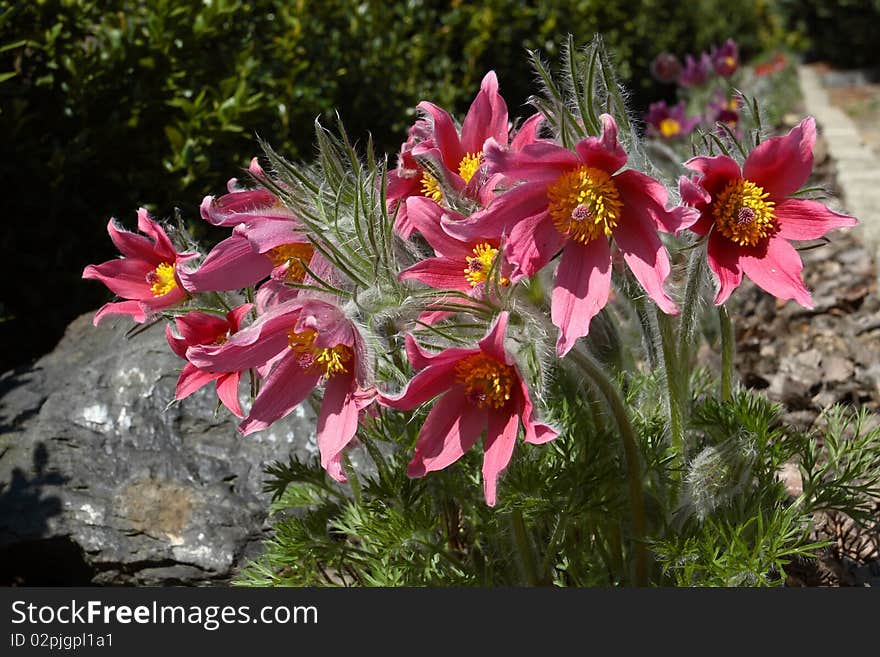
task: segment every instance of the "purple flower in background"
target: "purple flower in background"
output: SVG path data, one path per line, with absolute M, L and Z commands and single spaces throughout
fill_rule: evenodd
M 645 120 L 648 125 L 647 130 L 649 135 L 666 139 L 673 139 L 683 137 L 691 133 L 700 121 L 699 117 L 687 118 L 684 100 L 671 107 L 664 101 L 659 101 L 649 105 L 649 110 L 645 115 Z
M 678 77 L 681 71 L 681 64 L 678 58 L 673 54 L 665 51 L 660 53 L 655 57 L 650 66 L 650 72 L 654 78 L 663 83 L 670 83 L 675 81 Z
M 686 55 L 685 60 L 685 65 L 679 76 L 678 81 L 679 85 L 683 87 L 691 87 L 698 86 L 706 82 L 712 70 L 712 61 L 710 57 L 707 53 L 703 52 L 697 61 L 692 55 Z
M 736 43 L 733 39 L 729 39 L 717 50 L 713 47 L 711 54 L 712 64 L 716 73 L 724 77 L 729 77 L 735 73 L 739 65 L 739 58 L 738 47 Z
M 707 120 L 713 125 L 717 122 L 725 123 L 735 134 L 739 135 L 738 127 L 739 123 L 741 106 L 742 102 L 740 96 L 734 96 L 729 98 L 723 94 L 717 94 L 713 100 L 710 100 L 708 109 Z

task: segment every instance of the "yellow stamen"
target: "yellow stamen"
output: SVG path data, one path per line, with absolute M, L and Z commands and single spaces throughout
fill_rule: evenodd
M 292 282 L 300 282 L 305 278 L 306 272 L 304 265 L 310 262 L 314 251 L 312 245 L 305 243 L 293 243 L 282 245 L 269 250 L 265 255 L 271 260 L 272 264 L 276 267 L 289 263 L 288 269 L 285 275 L 285 280 Z
M 724 59 L 725 64 L 731 69 L 735 67 L 737 62 L 736 58 L 732 56 L 726 56 Z
M 659 122 L 659 131 L 664 138 L 670 138 L 677 135 L 681 132 L 681 126 L 679 122 L 672 118 L 665 118 Z
M 482 151 L 473 154 L 469 153 L 465 155 L 459 164 L 458 171 L 459 174 L 466 183 L 469 183 L 479 168 L 482 162 Z
M 177 282 L 175 278 L 175 264 L 169 263 L 162 263 L 156 267 L 156 269 L 147 274 L 147 282 L 151 283 L 151 291 L 154 296 L 159 297 L 168 293 L 177 287 Z
M 498 249 L 491 246 L 487 243 L 480 243 L 473 249 L 474 257 L 466 256 L 467 267 L 464 271 L 465 277 L 472 287 L 486 282 L 492 269 L 493 264 L 498 253 Z M 509 280 L 502 276 L 498 281 L 500 285 L 505 286 L 509 284 Z
M 342 344 L 338 344 L 331 348 L 318 348 L 313 345 L 317 334 L 312 328 L 300 332 L 288 331 L 289 348 L 295 352 L 300 366 L 307 371 L 320 371 L 327 379 L 348 371 L 347 364 L 353 359 L 353 353 L 350 347 Z
M 713 213 L 717 230 L 725 237 L 742 246 L 753 246 L 774 232 L 776 227 L 774 208 L 775 203 L 766 200 L 769 194 L 764 192 L 763 188 L 750 181 L 741 179 L 730 182 L 715 200 Z
M 501 408 L 511 399 L 511 390 L 516 377 L 514 368 L 482 353 L 478 353 L 468 357 L 459 362 L 455 369 L 457 382 L 465 387 L 465 396 L 469 402 L 481 408 L 490 407 Z
M 443 194 L 439 183 L 436 178 L 428 172 L 424 170 L 421 180 L 421 187 L 422 195 L 432 199 L 438 203 L 442 202 Z
M 623 204 L 611 176 L 604 170 L 582 166 L 564 174 L 548 188 L 549 211 L 556 227 L 566 238 L 586 244 L 602 236 L 609 236 L 619 220 Z

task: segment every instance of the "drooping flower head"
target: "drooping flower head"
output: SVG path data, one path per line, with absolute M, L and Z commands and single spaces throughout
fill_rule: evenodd
M 702 52 L 697 60 L 692 55 L 686 55 L 685 60 L 685 64 L 679 76 L 678 81 L 679 85 L 686 88 L 699 86 L 703 84 L 707 81 L 712 70 L 712 61 L 708 53 Z
M 500 236 L 491 234 L 477 235 L 468 240 L 462 240 L 449 235 L 442 227 L 443 221 L 461 222 L 465 218 L 452 211 L 445 211 L 430 199 L 414 197 L 407 200 L 408 212 L 415 228 L 435 251 L 435 257 L 427 258 L 402 271 L 399 278 L 403 280 L 417 280 L 435 289 L 463 292 L 476 298 L 483 298 L 493 283 L 504 288 L 516 280 L 512 268 L 504 259 L 500 249 Z M 450 314 L 442 311 L 432 311 L 419 318 L 430 323 Z
M 258 368 L 269 369 L 246 419 L 238 427 L 243 436 L 264 429 L 291 412 L 319 385 L 325 388 L 317 426 L 317 440 L 323 466 L 336 481 L 345 481 L 341 460 L 342 452 L 356 433 L 359 412 L 371 401 L 361 388 L 365 378 L 365 360 L 363 342 L 357 329 L 338 307 L 326 301 L 308 298 L 295 298 L 271 306 L 248 327 L 240 331 L 221 344 L 193 346 L 187 350 L 186 357 L 195 367 L 210 372 L 227 372 Z
M 816 131 L 814 118 L 808 117 L 786 135 L 766 140 L 750 153 L 742 166 L 728 156 L 697 157 L 688 161 L 685 166 L 701 174 L 693 180 L 684 177 L 680 179 L 682 201 L 699 209 L 701 219 L 691 227 L 698 234 L 708 234 L 708 265 L 718 279 L 718 290 L 714 303 L 722 305 L 741 282 L 744 274 L 765 291 L 781 299 L 792 299 L 808 308 L 812 307 L 811 295 L 801 279 L 802 259 L 789 241 L 818 239 L 832 229 L 856 225 L 856 219 L 832 211 L 816 201 L 790 198 L 806 181 L 812 170 Z
M 601 115 L 603 130 L 601 137 L 588 137 L 576 144 L 574 153 L 550 141 L 540 141 L 515 152 L 488 141 L 486 159 L 491 173 L 499 173 L 512 180 L 524 181 L 497 197 L 485 212 L 477 213 L 464 222 L 443 224 L 448 233 L 465 240 L 483 231 L 494 231 L 507 235 L 504 245 L 505 257 L 524 275 L 533 276 L 561 252 L 552 298 L 551 318 L 560 331 L 556 352 L 561 356 L 570 350 L 578 338 L 587 335 L 591 319 L 605 306 L 609 297 L 611 277 L 611 238 L 639 283 L 664 312 L 675 313 L 678 308 L 662 287 L 670 271 L 669 257 L 656 231 L 676 232 L 690 224 L 696 214 L 683 208 L 666 209 L 667 191 L 659 181 L 634 170 L 621 170 L 628 159 L 617 138 L 617 125 L 611 115 Z
M 699 117 L 687 117 L 685 104 L 683 100 L 670 108 L 664 100 L 649 104 L 649 110 L 644 117 L 648 127 L 647 134 L 667 140 L 671 140 L 684 137 L 690 134 L 700 121 Z
M 652 61 L 650 65 L 650 72 L 654 78 L 663 83 L 670 83 L 675 81 L 681 72 L 681 64 L 678 58 L 674 54 L 667 52 L 660 52 Z
M 239 331 L 243 318 L 252 309 L 252 304 L 243 304 L 232 310 L 223 318 L 212 314 L 199 311 L 193 311 L 175 319 L 175 324 L 179 335 L 175 335 L 170 325 L 166 325 L 166 338 L 172 350 L 181 358 L 187 359 L 186 351 L 189 347 L 197 345 L 221 345 Z M 241 371 L 221 372 L 209 372 L 201 370 L 190 362 L 186 363 L 180 375 L 175 389 L 175 399 L 182 400 L 212 381 L 216 381 L 216 391 L 219 399 L 232 413 L 241 418 L 243 415 L 238 397 L 238 391 L 241 375 Z
M 724 77 L 730 77 L 735 73 L 739 66 L 739 57 L 738 46 L 734 40 L 729 37 L 721 47 L 717 49 L 713 47 L 711 53 L 712 64 L 716 73 Z
M 408 466 L 408 475 L 413 478 L 425 476 L 429 472 L 441 470 L 454 463 L 470 449 L 485 432 L 482 474 L 485 499 L 489 506 L 495 506 L 498 475 L 508 466 L 522 424 L 525 443 L 543 444 L 559 435 L 552 428 L 536 421 L 534 407 L 528 390 L 513 359 L 503 345 L 508 321 L 508 313 L 502 312 L 489 332 L 478 344 L 477 348 L 450 348 L 433 355 L 423 350 L 409 334 L 406 338 L 406 350 L 410 362 L 418 372 L 398 396 L 378 394 L 379 404 L 401 410 L 410 410 L 438 396 L 420 431 L 414 454 Z
M 264 189 L 234 189 L 231 184 L 229 193 L 217 198 L 206 196 L 201 205 L 201 217 L 211 225 L 234 228 L 232 236 L 218 243 L 195 271 L 181 271 L 180 278 L 183 285 L 190 293 L 233 290 L 253 286 L 270 276 L 275 279 L 298 283 L 303 281 L 307 267 L 315 256 L 313 247 L 307 238 L 300 222 L 278 197 Z
M 138 229 L 145 235 L 140 235 L 119 229 L 112 218 L 108 224 L 108 231 L 113 242 L 123 257 L 97 265 L 86 266 L 81 277 L 87 279 L 97 279 L 125 301 L 106 303 L 96 314 L 93 321 L 96 326 L 104 316 L 111 314 L 129 315 L 135 322 L 142 323 L 157 311 L 174 306 L 184 300 L 187 295 L 180 282 L 179 264 L 197 255 L 193 253 L 178 253 L 162 227 L 150 218 L 146 209 L 140 208 L 138 212 Z

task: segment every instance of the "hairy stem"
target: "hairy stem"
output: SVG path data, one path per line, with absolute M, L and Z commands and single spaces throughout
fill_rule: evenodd
M 511 526 L 514 543 L 526 583 L 530 586 L 537 586 L 539 582 L 534 551 L 530 540 L 528 536 L 524 519 L 521 510 L 517 509 L 511 513 Z
M 672 320 L 668 315 L 658 312 L 657 319 L 661 340 L 667 390 L 670 428 L 670 442 L 675 458 L 675 462 L 672 471 L 673 482 L 677 485 L 684 456 L 684 437 L 683 432 L 685 381 L 686 364 L 681 360 L 675 337 L 675 327 Z
M 734 375 L 734 357 L 735 349 L 733 325 L 732 320 L 726 307 L 723 305 L 718 308 L 720 324 L 722 355 L 721 390 L 721 400 L 726 401 L 732 399 Z
M 635 570 L 635 582 L 637 586 L 648 586 L 648 560 L 645 542 L 646 534 L 646 519 L 644 505 L 641 471 L 637 440 L 624 403 L 617 388 L 605 374 L 592 356 L 584 350 L 575 347 L 567 355 L 593 382 L 607 402 L 617 425 L 624 449 L 632 518 L 632 533 Z

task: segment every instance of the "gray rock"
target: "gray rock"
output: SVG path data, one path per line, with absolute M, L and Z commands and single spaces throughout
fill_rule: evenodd
M 29 368 L 7 372 L 0 381 L 0 584 L 205 584 L 229 580 L 244 557 L 254 554 L 265 535 L 269 496 L 262 492 L 265 466 L 293 454 L 306 459 L 314 454 L 314 413 L 305 405 L 268 430 L 243 438 L 235 429 L 236 419 L 218 404 L 211 384 L 180 403 L 171 403 L 181 361 L 167 348 L 161 324 L 129 339 L 124 336 L 131 324 L 124 320 L 93 328 L 90 313 L 75 320 L 56 349 Z

